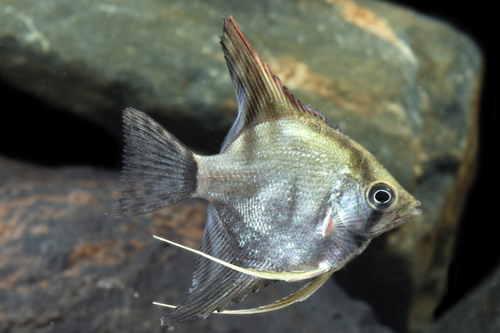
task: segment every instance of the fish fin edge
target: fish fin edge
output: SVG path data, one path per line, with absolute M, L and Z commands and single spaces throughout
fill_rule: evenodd
M 267 64 L 263 62 L 259 56 L 252 48 L 237 26 L 232 16 L 225 16 L 224 21 L 223 33 L 221 37 L 221 43 L 232 81 L 235 88 L 238 101 L 238 116 L 233 126 L 224 141 L 222 150 L 240 134 L 244 129 L 268 120 L 291 116 L 307 115 L 317 119 L 331 127 L 335 128 L 323 114 L 309 105 L 305 105 L 298 99 L 282 84 L 280 79 L 272 73 Z
M 220 312 L 216 311 L 212 312 L 215 314 L 234 315 L 244 315 L 255 314 L 274 311 L 290 306 L 298 302 L 304 301 L 320 288 L 330 277 L 335 270 L 331 270 L 315 278 L 299 290 L 273 303 L 255 308 L 232 310 L 224 310 Z M 167 304 L 165 303 L 153 302 L 154 305 L 175 309 L 176 305 Z
M 132 108 L 127 108 L 123 113 L 123 127 L 125 142 L 123 160 L 124 164 L 118 193 L 109 211 L 104 214 L 117 217 L 141 215 L 176 203 L 192 196 L 195 192 L 197 184 L 196 178 L 198 165 L 195 154 L 170 133 L 148 115 Z

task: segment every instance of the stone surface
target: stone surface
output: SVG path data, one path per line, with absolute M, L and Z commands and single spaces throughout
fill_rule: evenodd
M 165 332 L 158 319 L 169 309 L 154 306 L 153 301 L 176 303 L 181 301 L 189 289 L 195 259 L 193 255 L 155 240 L 151 236 L 156 233 L 195 248 L 201 238 L 205 217 L 204 202 L 191 201 L 140 217 L 119 219 L 105 218 L 102 213 L 108 209 L 118 184 L 118 173 L 84 168 L 45 169 L 0 159 L 0 332 Z M 198 320 L 176 325 L 174 332 L 323 332 L 327 331 L 344 332 L 389 333 L 393 331 L 379 323 L 367 303 L 351 299 L 333 280 L 306 301 L 284 310 L 256 316 L 211 316 L 204 320 Z M 263 289 L 247 298 L 241 305 L 247 307 L 267 304 L 296 290 L 301 284 L 278 283 Z
M 380 2 L 363 0 L 225 2 L 177 1 L 86 1 L 70 2 L 59 0 L 36 2 L 25 0 L 5 0 L 0 3 L 0 79 L 53 105 L 95 121 L 116 134 L 120 132 L 119 117 L 122 108 L 133 106 L 149 113 L 190 146 L 199 150 L 215 152 L 236 113 L 235 97 L 218 41 L 222 25 L 222 16 L 232 14 L 253 47 L 298 98 L 323 112 L 346 133 L 369 149 L 406 188 L 422 201 L 423 215 L 377 241 L 345 271 L 337 273 L 339 282 L 352 294 L 371 301 L 378 317 L 398 331 L 416 331 L 427 324 L 443 293 L 458 220 L 468 188 L 473 178 L 477 141 L 477 111 L 481 77 L 481 57 L 473 43 L 464 35 L 447 25 L 415 13 Z
M 424 333 L 495 333 L 500 332 L 500 266 L 474 290 L 431 327 Z

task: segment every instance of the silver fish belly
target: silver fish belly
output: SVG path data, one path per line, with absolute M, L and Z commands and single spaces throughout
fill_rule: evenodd
M 189 295 L 177 306 L 164 305 L 175 309 L 161 319 L 163 325 L 208 316 L 213 313 L 244 314 L 272 311 L 305 299 L 313 293 L 336 271 L 362 252 L 373 238 L 419 215 L 419 202 L 408 193 L 369 152 L 330 123 L 322 114 L 297 100 L 250 47 L 231 17 L 225 17 L 221 42 L 238 101 L 239 113 L 222 146 L 220 154 L 209 156 L 196 155 L 147 115 L 134 109 L 124 111 L 124 131 L 126 143 L 124 150 L 124 169 L 117 198 L 109 213 L 116 216 L 140 215 L 194 197 L 207 199 L 207 221 L 199 250 L 189 249 L 160 237 L 156 238 L 199 254 Z M 227 310 L 228 306 L 243 299 L 247 294 L 272 281 L 296 281 L 311 279 L 302 289 L 274 303 L 253 309 Z

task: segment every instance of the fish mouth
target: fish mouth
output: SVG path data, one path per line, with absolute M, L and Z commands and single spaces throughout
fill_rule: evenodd
M 419 200 L 415 200 L 410 202 L 406 205 L 397 211 L 396 218 L 390 226 L 390 229 L 397 227 L 410 220 L 421 215 L 422 211 L 422 210 L 418 208 L 421 204 Z
M 412 219 L 421 215 L 422 214 L 422 210 L 418 208 L 421 204 L 419 200 L 413 200 L 407 204 L 399 209 L 396 210 L 395 219 L 389 223 L 385 224 L 384 226 L 377 230 L 372 231 L 371 236 L 372 238 L 397 227 Z
M 422 210 L 417 207 L 419 207 L 421 206 L 421 202 L 417 200 L 416 200 L 407 206 L 410 206 L 406 208 L 405 211 L 407 211 L 407 215 L 409 219 L 414 218 L 419 216 L 422 214 Z

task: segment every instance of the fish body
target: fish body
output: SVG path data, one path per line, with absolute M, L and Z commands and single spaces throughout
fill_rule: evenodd
M 371 239 L 419 215 L 419 202 L 408 193 L 368 151 L 330 123 L 322 114 L 297 100 L 270 71 L 248 44 L 231 17 L 224 18 L 224 28 L 221 42 L 238 101 L 239 110 L 237 119 L 225 140 L 220 153 L 212 156 L 202 156 L 193 153 L 146 114 L 133 109 L 124 111 L 125 165 L 118 196 L 110 211 L 113 216 L 139 215 L 195 196 L 208 200 L 207 222 L 200 246 L 198 258 L 189 295 L 170 313 L 161 320 L 164 325 L 210 315 L 215 312 L 228 313 L 254 313 L 274 310 L 305 299 L 322 285 L 334 271 L 339 269 L 364 250 Z M 249 293 L 274 280 L 294 281 L 313 278 L 311 282 L 297 292 L 273 304 L 254 309 L 231 311 L 225 309 L 233 303 L 240 301 Z

